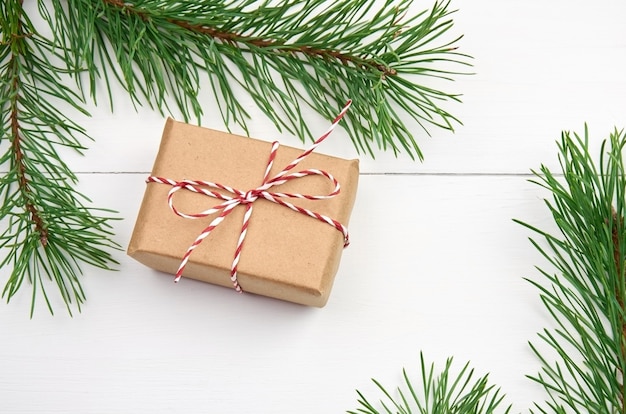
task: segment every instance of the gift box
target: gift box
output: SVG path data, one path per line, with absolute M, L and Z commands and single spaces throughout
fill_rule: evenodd
M 273 177 L 303 154 L 303 150 L 285 146 L 274 147 L 272 143 L 191 125 L 167 119 L 151 177 L 161 177 L 148 182 L 127 252 L 133 258 L 154 269 L 176 275 L 185 259 L 181 276 L 232 288 L 233 263 L 243 232 L 246 238 L 237 257 L 236 283 L 243 291 L 310 306 L 323 307 L 327 302 L 346 240 L 339 226 L 347 226 L 356 195 L 359 172 L 358 160 L 347 160 L 312 152 L 298 162 L 296 167 L 283 175 L 290 176 L 299 171 L 321 171 L 328 174 L 306 174 L 296 179 L 285 180 L 267 191 L 284 195 L 295 194 L 303 197 L 284 197 L 276 203 L 262 197 L 241 203 L 230 209 L 222 221 L 216 219 L 225 209 L 206 215 L 198 214 L 229 203 L 228 199 L 250 197 L 249 189 L 258 189 L 266 177 Z M 329 198 L 315 199 L 315 195 L 326 195 L 333 191 L 334 180 L 340 184 L 339 193 Z M 252 207 L 246 228 L 242 230 L 248 205 Z M 215 221 L 220 221 L 205 238 L 198 240 Z M 202 186 L 205 181 L 219 185 L 209 189 Z M 274 150 L 274 158 L 270 169 L 267 161 Z M 224 197 L 221 199 L 207 196 L 202 191 Z

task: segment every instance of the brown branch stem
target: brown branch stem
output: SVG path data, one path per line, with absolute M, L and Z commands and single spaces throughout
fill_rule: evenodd
M 220 30 L 216 28 L 198 24 L 192 24 L 183 20 L 167 19 L 167 21 L 189 31 L 211 37 L 224 43 L 249 45 L 259 48 L 272 50 L 276 53 L 291 54 L 302 54 L 311 57 L 316 57 L 328 60 L 336 60 L 345 66 L 351 64 L 356 67 L 365 68 L 374 68 L 381 72 L 382 77 L 397 75 L 397 71 L 389 66 L 364 58 L 343 53 L 337 50 L 319 48 L 303 45 L 288 45 L 276 40 L 269 40 L 256 37 L 249 37 L 236 33 Z M 149 20 L 151 16 L 146 12 L 136 8 L 122 0 L 102 0 L 107 4 L 124 10 L 139 17 L 144 20 Z
M 40 243 L 45 247 L 48 242 L 48 229 L 43 219 L 40 211 L 32 200 L 32 192 L 27 172 L 22 145 L 23 141 L 19 120 L 19 94 L 21 87 L 21 83 L 19 73 L 19 63 L 20 55 L 18 51 L 22 49 L 19 47 L 11 47 L 12 45 L 8 45 L 13 50 L 8 65 L 11 71 L 11 89 L 10 112 L 9 116 L 11 129 L 11 146 L 14 164 L 16 170 L 18 187 L 24 201 L 24 208 L 30 215 L 35 231 L 39 236 Z M 12 34 L 10 42 L 21 42 L 28 36 L 23 33 L 21 18 L 16 27 L 16 33 Z
M 612 206 L 612 232 L 613 258 L 617 276 L 617 283 L 623 285 L 623 263 L 624 259 L 621 252 L 621 243 L 618 231 L 618 227 L 623 226 L 623 218 L 618 217 L 616 210 Z M 615 286 L 615 296 L 620 308 L 619 321 L 619 326 L 621 330 L 620 345 L 620 361 L 626 361 L 626 317 L 625 319 L 626 310 L 624 300 L 624 286 Z M 624 403 L 624 395 L 620 393 L 621 412 L 626 414 L 626 406 Z M 621 385 L 623 388 L 624 374 L 620 366 L 618 370 L 621 376 L 620 380 L 622 381 Z

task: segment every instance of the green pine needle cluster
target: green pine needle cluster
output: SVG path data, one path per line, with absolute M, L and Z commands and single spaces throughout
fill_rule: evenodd
M 458 95 L 438 90 L 431 83 L 447 82 L 467 68 L 471 58 L 456 51 L 459 37 L 450 34 L 453 23 L 448 1 L 436 1 L 432 8 L 410 18 L 411 1 L 329 0 L 186 0 L 182 1 L 150 0 L 42 0 L 26 4 L 21 0 L 0 1 L 0 101 L 2 116 L 0 139 L 2 177 L 0 187 L 3 203 L 0 209 L 0 246 L 3 276 L 10 274 L 2 295 L 9 302 L 27 281 L 32 286 L 33 312 L 39 291 L 52 312 L 53 304 L 45 290 L 46 278 L 54 281 L 71 314 L 72 304 L 79 306 L 86 299 L 79 280 L 84 263 L 108 269 L 115 263 L 110 250 L 118 248 L 109 226 L 110 211 L 89 208 L 89 200 L 76 190 L 76 177 L 57 153 L 59 147 L 69 147 L 81 152 L 88 133 L 74 120 L 85 113 L 86 99 L 101 100 L 98 91 L 106 91 L 105 101 L 114 109 L 113 84 L 121 85 L 136 105 L 147 105 L 164 113 L 180 112 L 185 118 L 199 121 L 206 103 L 201 101 L 200 90 L 211 90 L 226 125 L 239 124 L 245 128 L 250 119 L 240 95 L 245 92 L 278 129 L 286 130 L 304 140 L 312 136 L 302 114 L 307 106 L 329 120 L 349 98 L 354 102 L 344 124 L 358 152 L 373 155 L 381 149 L 423 158 L 408 122 L 412 119 L 426 131 L 431 127 L 450 129 L 459 121 L 441 106 L 447 101 L 458 101 Z
M 538 240 L 531 239 L 532 244 L 548 262 L 549 267 L 538 269 L 542 277 L 540 281 L 528 280 L 538 289 L 542 301 L 555 325 L 539 333 L 541 344 L 529 343 L 541 366 L 540 372 L 528 378 L 543 387 L 547 396 L 545 401 L 529 409 L 529 413 L 556 414 L 626 414 L 624 373 L 626 369 L 626 227 L 624 221 L 626 210 L 626 172 L 624 164 L 626 132 L 616 130 L 603 142 L 598 161 L 590 152 L 589 134 L 586 126 L 583 135 L 564 131 L 559 142 L 560 171 L 556 174 L 543 165 L 531 181 L 550 192 L 551 196 L 545 203 L 559 231 L 546 231 L 521 221 L 515 220 L 539 236 Z M 470 414 L 495 412 L 502 400 L 499 390 L 487 385 L 485 376 L 470 387 L 471 372 L 466 367 L 458 373 L 450 373 L 449 361 L 439 375 L 434 376 L 432 367 L 427 371 L 422 358 L 422 376 L 412 380 L 405 374 L 405 390 L 399 389 L 393 395 L 375 380 L 385 399 L 375 406 L 358 391 L 360 408 L 349 414 L 440 414 L 447 413 Z
M 66 70 L 52 62 L 58 55 L 58 45 L 39 35 L 31 22 L 24 13 L 20 2 L 11 0 L 0 3 L 0 29 L 3 37 L 0 46 L 0 105 L 2 112 L 0 139 L 6 143 L 0 159 L 0 164 L 8 170 L 0 179 L 0 217 L 2 225 L 0 236 L 0 250 L 3 256 L 0 267 L 4 271 L 10 268 L 10 274 L 2 294 L 9 301 L 26 282 L 32 287 L 31 315 L 34 310 L 36 297 L 41 293 L 51 313 L 53 309 L 46 290 L 47 279 L 52 279 L 71 314 L 71 304 L 77 304 L 78 310 L 85 297 L 79 280 L 80 268 L 79 263 L 87 263 L 104 268 L 115 262 L 108 250 L 117 246 L 111 239 L 111 230 L 105 218 L 98 214 L 107 213 L 86 207 L 83 203 L 90 202 L 75 190 L 77 179 L 57 153 L 57 147 L 63 146 L 82 151 L 80 139 L 85 137 L 85 131 L 58 109 L 60 103 L 67 104 L 78 112 L 83 112 L 81 97 L 62 83 L 59 74 Z
M 608 140 L 603 142 L 599 163 L 589 152 L 589 135 L 586 127 L 583 134 L 563 133 L 559 147 L 562 175 L 554 175 L 545 165 L 536 173 L 537 183 L 551 192 L 554 200 L 546 202 L 560 232 L 554 234 L 526 225 L 540 235 L 542 241 L 531 241 L 552 266 L 548 269 L 539 269 L 544 279 L 531 282 L 539 289 L 542 300 L 557 325 L 555 329 L 545 329 L 540 335 L 542 346 L 530 345 L 542 364 L 542 371 L 530 378 L 543 386 L 550 397 L 545 404 L 536 405 L 540 413 L 624 413 L 626 354 L 626 283 L 624 265 L 626 254 L 626 228 L 623 221 L 626 210 L 626 173 L 623 160 L 626 135 L 623 131 L 614 131 Z M 545 345 L 554 352 L 547 353 Z
M 417 381 L 410 378 L 405 370 L 403 370 L 404 386 L 397 388 L 395 394 L 389 391 L 377 381 L 373 380 L 376 385 L 385 397 L 376 403 L 371 402 L 358 390 L 360 408 L 355 411 L 348 411 L 348 414 L 409 414 L 413 413 L 430 414 L 482 414 L 509 413 L 511 407 L 500 409 L 504 396 L 501 391 L 488 383 L 488 375 L 476 379 L 473 370 L 466 363 L 459 372 L 453 370 L 452 358 L 448 359 L 442 370 L 436 372 L 434 364 L 426 365 L 423 354 L 420 354 L 420 376 Z M 419 388 L 414 385 L 419 380 Z
M 286 1 L 233 0 L 187 1 L 148 0 L 132 2 L 117 0 L 73 0 L 64 8 L 65 1 L 54 0 L 55 15 L 48 20 L 66 52 L 65 61 L 72 62 L 75 71 L 86 70 L 89 75 L 89 90 L 94 94 L 98 80 L 121 82 L 134 100 L 164 110 L 172 100 L 185 116 L 200 118 L 203 111 L 198 92 L 202 88 L 211 88 L 226 125 L 240 124 L 245 130 L 249 117 L 233 84 L 245 91 L 276 126 L 304 139 L 312 134 L 300 112 L 307 106 L 331 121 L 348 98 L 354 100 L 345 127 L 358 151 L 374 156 L 378 149 L 423 158 L 412 131 L 416 128 L 405 121 L 411 118 L 426 131 L 433 126 L 452 130 L 459 121 L 441 106 L 446 100 L 458 101 L 460 96 L 434 88 L 428 78 L 451 80 L 453 76 L 463 72 L 471 59 L 457 51 L 458 38 L 449 33 L 453 23 L 448 1 L 437 1 L 432 8 L 412 17 L 408 15 L 411 1 L 328 0 Z

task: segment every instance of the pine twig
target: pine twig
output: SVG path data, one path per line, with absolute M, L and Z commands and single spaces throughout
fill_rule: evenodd
M 55 56 L 56 45 L 38 35 L 25 13 L 21 1 L 9 0 L 0 4 L 0 13 L 2 40 L 0 44 L 0 106 L 6 115 L 3 119 L 0 140 L 9 140 L 8 150 L 0 158 L 0 164 L 10 169 L 0 181 L 0 194 L 3 200 L 0 210 L 0 218 L 7 226 L 0 235 L 0 247 L 5 255 L 0 264 L 1 269 L 12 269 L 2 294 L 9 302 L 27 279 L 32 286 L 31 317 L 35 309 L 35 298 L 41 292 L 50 312 L 54 312 L 46 290 L 46 279 L 52 279 L 58 288 L 70 314 L 72 303 L 79 309 L 85 297 L 79 278 L 81 262 L 104 268 L 115 262 L 105 249 L 118 246 L 108 238 L 111 234 L 105 218 L 92 215 L 92 210 L 84 207 L 79 199 L 83 197 L 72 188 L 77 179 L 56 153 L 55 146 L 60 145 L 83 150 L 76 137 L 85 133 L 80 127 L 66 118 L 56 107 L 55 102 L 65 102 L 82 113 L 80 97 L 62 85 L 58 77 L 59 68 L 53 66 L 48 58 Z
M 614 131 L 602 146 L 600 159 L 597 163 L 589 152 L 589 137 L 586 126 L 583 136 L 564 131 L 559 146 L 563 179 L 544 166 L 537 173 L 534 182 L 550 191 L 553 200 L 545 202 L 559 229 L 560 234 L 551 234 L 525 223 L 520 223 L 537 233 L 543 240 L 543 244 L 531 239 L 533 244 L 554 269 L 554 273 L 540 268 L 546 279 L 544 283 L 531 281 L 540 291 L 542 300 L 558 327 L 553 330 L 546 329 L 539 336 L 554 353 L 549 357 L 532 343 L 531 347 L 542 363 L 541 373 L 530 377 L 545 388 L 549 397 L 544 406 L 537 404 L 539 412 L 625 413 L 624 397 L 626 393 L 624 374 L 626 366 L 626 331 L 625 316 L 626 282 L 623 265 L 626 252 L 626 231 L 623 220 L 626 209 L 626 175 L 623 159 L 626 136 L 623 131 Z
M 441 371 L 435 371 L 434 363 L 427 367 L 423 354 L 420 352 L 420 384 L 419 388 L 414 385 L 414 380 L 403 370 L 404 387 L 398 387 L 395 393 L 390 392 L 378 381 L 372 380 L 383 395 L 383 399 L 377 402 L 370 402 L 359 390 L 359 408 L 355 411 L 348 411 L 348 414 L 419 414 L 494 414 L 498 412 L 505 414 L 510 412 L 511 406 L 500 409 L 505 397 L 498 388 L 488 384 L 488 375 L 475 379 L 474 370 L 469 367 L 469 363 L 464 365 L 460 371 L 455 372 L 452 365 L 453 359 L 449 358 Z
M 422 158 L 422 154 L 406 119 L 412 119 L 427 132 L 433 126 L 452 130 L 460 121 L 440 106 L 445 101 L 459 101 L 459 96 L 422 84 L 431 79 L 451 80 L 469 65 L 470 57 L 456 51 L 459 38 L 449 38 L 452 23 L 449 1 L 436 1 L 432 8 L 412 18 L 406 18 L 411 1 L 386 0 L 372 17 L 368 17 L 377 2 L 358 0 L 258 1 L 246 0 L 218 1 L 214 0 L 173 2 L 157 1 L 127 2 L 120 0 L 71 0 L 66 11 L 61 0 L 54 0 L 55 19 L 51 19 L 51 25 L 68 53 L 65 60 L 74 62 L 76 72 L 85 69 L 90 73 L 90 91 L 95 94 L 95 81 L 102 77 L 108 85 L 111 75 L 122 84 L 137 103 L 145 103 L 166 111 L 170 95 L 184 116 L 200 118 L 203 105 L 198 99 L 198 91 L 206 81 L 211 86 L 226 125 L 237 123 L 247 130 L 248 114 L 233 91 L 232 84 L 240 85 L 278 129 L 284 128 L 303 139 L 312 135 L 302 118 L 302 107 L 307 106 L 331 120 L 335 110 L 350 97 L 354 102 L 347 120 L 347 128 L 356 149 L 374 156 L 375 148 Z

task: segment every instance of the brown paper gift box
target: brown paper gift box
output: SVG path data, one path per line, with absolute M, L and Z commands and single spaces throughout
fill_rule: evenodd
M 255 201 L 238 268 L 238 280 L 244 291 L 311 306 L 323 307 L 326 303 L 339 265 L 344 243 L 342 233 L 332 226 L 263 199 Z M 271 143 L 191 125 L 168 119 L 151 175 L 177 180 L 204 180 L 222 184 L 244 191 L 258 187 L 261 183 L 271 148 Z M 160 271 L 175 274 L 187 249 L 216 215 L 195 220 L 179 217 L 170 210 L 166 199 L 171 186 L 157 183 L 148 183 L 129 245 L 128 254 L 143 264 Z M 232 288 L 230 270 L 241 229 L 245 207 L 239 205 L 192 253 L 182 276 Z M 341 185 L 341 193 L 328 200 L 312 200 L 290 199 L 286 201 L 332 218 L 347 226 L 356 195 L 359 171 L 358 160 L 346 160 L 313 152 L 290 172 L 313 168 L 326 171 L 335 177 Z M 319 175 L 289 181 L 270 190 L 315 195 L 329 194 L 334 185 Z M 218 204 L 220 200 L 182 190 L 173 195 L 177 210 L 187 213 L 198 213 Z M 301 154 L 303 150 L 280 145 L 269 177 L 273 176 Z

